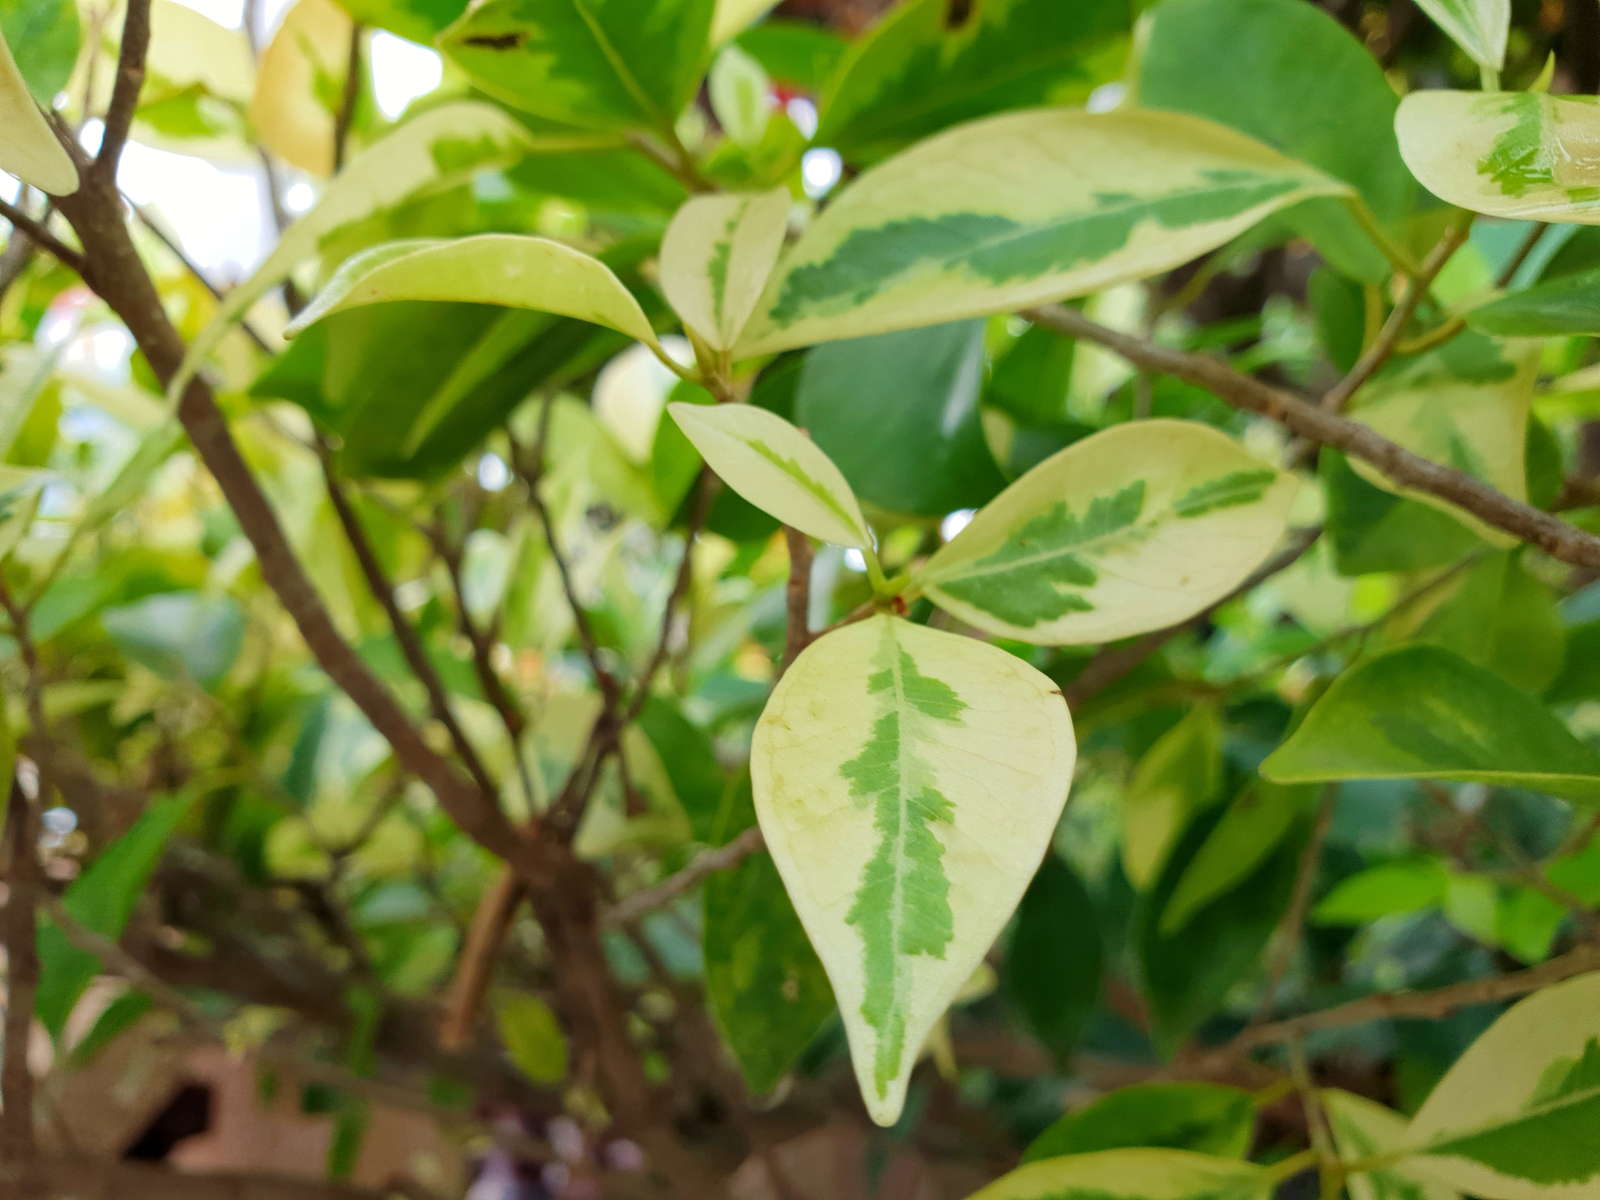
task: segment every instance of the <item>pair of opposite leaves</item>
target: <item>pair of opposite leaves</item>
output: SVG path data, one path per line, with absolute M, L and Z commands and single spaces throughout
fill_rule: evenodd
M 892 1125 L 901 1111 L 909 1077 L 929 1033 L 1007 921 L 1043 856 L 1067 797 L 1076 756 L 1071 718 L 1058 685 L 1022 660 L 987 643 L 880 614 L 827 632 L 801 654 L 778 683 L 755 729 L 751 766 L 756 809 L 767 845 L 838 998 L 862 1094 L 874 1121 Z M 912 575 L 902 596 L 924 595 L 962 621 L 993 635 L 1042 644 L 1097 642 L 1173 625 L 1227 595 L 1265 558 L 1284 532 L 1295 484 L 1207 425 L 1152 419 L 1113 427 L 1067 448 L 1018 479 Z M 873 553 L 871 534 L 853 491 L 833 462 L 800 431 L 773 413 L 743 404 L 712 406 L 678 403 L 668 411 L 719 476 L 745 498 L 810 537 Z

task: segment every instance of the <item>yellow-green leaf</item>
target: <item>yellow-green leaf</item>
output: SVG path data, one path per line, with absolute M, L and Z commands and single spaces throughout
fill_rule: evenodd
M 745 28 L 759 20 L 776 5 L 777 0 L 717 0 L 712 18 L 710 41 L 711 46 L 718 46 L 737 35 Z
M 1522 219 L 1600 225 L 1600 163 L 1595 152 L 1600 140 L 1600 99 L 1590 96 L 1553 96 L 1537 93 L 1482 93 L 1437 90 L 1413 93 L 1402 101 L 1395 123 L 1402 156 L 1416 178 L 1438 197 L 1472 211 Z
M 1285 530 L 1295 481 L 1249 454 L 1224 434 L 1196 422 L 1160 419 L 1122 424 L 1083 439 L 1030 470 L 980 511 L 966 529 L 931 558 L 915 581 L 942 608 L 987 632 L 1042 644 L 1097 642 L 1131 635 L 1180 622 L 1231 592 L 1267 557 Z
M 1122 810 L 1122 857 L 1125 874 L 1137 889 L 1144 890 L 1153 882 L 1194 815 L 1214 798 L 1222 778 L 1221 742 L 1223 733 L 1214 707 L 1198 706 L 1155 742 L 1140 761 L 1125 791 Z
M 1431 19 L 1477 63 L 1488 70 L 1498 72 L 1503 65 L 1510 22 L 1510 0 L 1417 0 L 1418 4 Z
M 635 299 L 607 266 L 590 256 L 551 239 L 504 234 L 485 234 L 454 240 L 416 240 L 379 245 L 349 259 L 288 328 L 291 334 L 331 313 L 370 304 L 404 300 L 451 301 L 490 304 L 554 313 L 610 327 L 648 344 L 657 345 L 653 330 Z
M 714 195 L 693 198 L 677 211 L 664 236 L 660 257 L 661 288 L 684 323 L 714 349 L 730 350 L 762 293 L 780 251 L 791 201 L 786 187 L 763 193 Z
M 1528 419 L 1540 357 L 1536 344 L 1524 343 L 1502 359 L 1504 369 L 1494 373 L 1497 377 L 1473 380 L 1425 374 L 1370 389 L 1372 398 L 1353 413 L 1365 425 L 1419 455 L 1482 479 L 1506 496 L 1527 500 L 1525 448 Z M 1458 519 L 1490 544 L 1507 547 L 1517 544 L 1518 538 L 1482 521 L 1430 492 L 1401 486 L 1363 459 L 1351 458 L 1351 467 L 1370 483 L 1392 493 L 1426 503 Z
M 804 652 L 778 683 L 756 728 L 751 764 L 756 809 L 769 849 L 835 990 L 867 1110 L 878 1124 L 891 1125 L 901 1112 L 911 1068 L 935 1023 L 968 979 L 1011 914 L 1042 858 L 1070 787 L 1075 751 L 1070 715 L 1053 681 L 1018 659 L 983 642 L 879 615 L 826 634 Z
M 740 343 L 741 354 L 757 354 L 817 342 L 941 322 L 1087 293 L 1174 267 L 1235 237 L 1268 214 L 1315 195 L 1343 194 L 1348 187 L 1249 138 L 1203 119 L 1168 112 L 1125 110 L 1096 114 L 1064 108 L 1030 110 L 969 122 L 928 138 L 859 177 L 825 210 L 781 263 Z
M 868 548 L 873 540 L 853 491 L 835 464 L 805 434 L 774 413 L 744 403 L 707 406 L 681 402 L 669 405 L 667 410 L 719 477 L 744 498 L 786 524 L 820 540 L 850 547 Z
M 4 38 L 0 34 L 0 168 L 16 176 L 24 182 L 51 194 L 70 195 L 78 189 L 77 168 L 38 108 Z
M 1440 1081 L 1411 1122 L 1404 1141 L 1417 1155 L 1405 1162 L 1469 1194 L 1492 1200 L 1588 1200 L 1600 1193 L 1600 1139 L 1593 1135 L 1600 1122 L 1600 972 L 1547 987 L 1513 1006 L 1468 1048 Z
M 248 115 L 263 145 L 288 163 L 320 177 L 331 175 L 335 164 L 335 112 L 345 81 L 354 24 L 348 13 L 333 0 L 296 0 L 262 54 Z
M 968 1200 L 1236 1200 L 1265 1194 L 1271 1188 L 1265 1171 L 1255 1164 L 1174 1149 L 1137 1148 L 1110 1150 L 1045 1159 L 1022 1166 L 971 1196 Z
M 559 1083 L 566 1075 L 568 1059 L 566 1039 L 554 1012 L 547 1003 L 536 995 L 521 993 L 506 993 L 496 997 L 493 1006 L 496 1024 L 507 1054 L 522 1073 L 535 1083 L 550 1084 Z

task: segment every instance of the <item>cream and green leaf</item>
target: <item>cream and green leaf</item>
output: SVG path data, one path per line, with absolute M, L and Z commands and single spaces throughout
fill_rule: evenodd
M 1226 242 L 1270 213 L 1313 196 L 1346 194 L 1348 187 L 1239 133 L 1199 118 L 1166 112 L 1125 110 L 1097 114 L 1064 108 L 1030 110 L 973 121 L 926 139 L 862 175 L 835 199 L 782 260 L 739 344 L 743 355 L 953 320 L 1091 292 L 1118 282 L 1156 274 Z
M 832 460 L 801 431 L 774 413 L 744 403 L 710 406 L 681 402 L 668 405 L 668 412 L 716 474 L 738 494 L 786 524 L 821 541 L 868 550 L 873 539 L 853 490 Z
M 1479 65 L 1489 71 L 1498 72 L 1503 65 L 1510 22 L 1510 0 L 1418 0 L 1418 4 L 1429 17 Z
M 762 193 L 713 195 L 692 198 L 676 212 L 664 236 L 660 256 L 660 278 L 663 291 L 683 322 L 715 350 L 730 350 L 757 302 L 781 250 L 791 199 L 786 187 Z
M 1407 1134 L 1407 1118 L 1368 1098 L 1338 1089 L 1323 1089 L 1317 1094 L 1332 1131 L 1339 1157 L 1348 1164 L 1390 1153 L 1404 1145 Z M 1346 1186 L 1352 1200 L 1461 1200 L 1460 1194 L 1449 1186 L 1430 1180 L 1424 1175 L 1393 1166 L 1370 1171 L 1357 1171 L 1347 1177 Z
M 1589 1200 L 1600 1193 L 1600 1049 L 1600 972 L 1552 985 L 1517 1003 L 1480 1036 L 1445 1074 L 1411 1122 L 1404 1139 L 1404 1164 L 1464 1192 L 1490 1200 Z
M 379 245 L 349 259 L 287 329 L 292 334 L 332 313 L 370 304 L 406 300 L 454 301 L 489 304 L 558 314 L 613 328 L 653 347 L 660 344 L 635 298 L 608 267 L 595 258 L 551 239 L 505 234 L 484 234 L 453 240 L 412 240 Z
M 1499 358 L 1504 367 L 1474 380 L 1423 373 L 1366 389 L 1371 398 L 1352 414 L 1372 429 L 1416 454 L 1483 480 L 1503 494 L 1522 501 L 1527 499 L 1525 456 L 1528 418 L 1538 371 L 1539 353 L 1537 343 L 1509 343 Z M 1398 495 L 1421 501 L 1458 519 L 1491 544 L 1504 547 L 1516 545 L 1518 538 L 1482 521 L 1429 491 L 1399 486 L 1364 459 L 1351 458 L 1351 467 L 1370 483 Z
M 770 851 L 838 998 L 861 1091 L 873 1120 L 888 1126 L 899 1116 L 911 1070 L 934 1024 L 977 967 L 1037 868 L 1065 802 L 1076 755 L 1070 716 L 1055 683 L 1019 659 L 983 642 L 880 615 L 828 632 L 801 655 L 777 685 L 755 730 L 751 767 L 757 813 Z
M 1419 181 L 1438 197 L 1469 210 L 1495 216 L 1600 225 L 1600 98 L 1584 96 L 1552 96 L 1540 93 L 1478 93 L 1440 90 L 1415 92 L 1402 101 L 1395 123 L 1403 159 Z
M 0 35 L 0 169 L 15 175 L 25 183 L 55 195 L 69 195 L 77 190 L 78 182 L 76 167 L 40 111 L 4 38 Z
M 979 512 L 967 528 L 932 557 L 914 581 L 937 605 L 986 632 L 1042 644 L 1098 642 L 1164 627 L 1194 614 L 1234 589 L 1270 554 L 1285 530 L 1295 486 L 1293 479 L 1249 454 L 1226 435 L 1196 422 L 1160 419 L 1122 424 L 1083 439 L 1030 470 Z
M 1076 1154 L 1028 1163 L 972 1195 L 968 1200 L 1254 1200 L 1270 1193 L 1272 1180 L 1265 1168 L 1246 1162 L 1174 1149 L 1135 1148 Z

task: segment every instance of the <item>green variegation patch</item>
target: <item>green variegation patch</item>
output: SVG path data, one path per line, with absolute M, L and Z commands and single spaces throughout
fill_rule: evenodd
M 774 413 L 745 404 L 706 406 L 681 402 L 668 405 L 668 412 L 717 474 L 735 491 L 782 522 L 823 541 L 865 549 L 872 547 L 871 534 L 853 491 L 837 467 L 805 434 Z
M 1600 143 L 1600 109 L 1594 96 L 1553 96 L 1540 93 L 1478 93 L 1424 90 L 1404 98 L 1395 121 L 1402 155 L 1417 179 L 1441 198 L 1470 210 L 1497 216 L 1591 224 L 1600 223 L 1600 163 L 1595 152 Z
M 1480 478 L 1504 494 L 1523 501 L 1527 496 L 1525 453 L 1528 419 L 1538 367 L 1538 347 L 1530 343 L 1513 343 L 1504 359 L 1505 371 L 1479 381 L 1422 373 L 1369 389 L 1371 400 L 1359 407 L 1353 415 L 1379 433 L 1419 455 Z M 1370 483 L 1391 492 L 1426 503 L 1453 516 L 1491 544 L 1508 547 L 1517 543 L 1517 538 L 1474 517 L 1428 491 L 1397 486 L 1389 477 L 1363 459 L 1351 458 L 1351 467 Z
M 1077 443 L 1030 470 L 977 515 L 967 529 L 935 554 L 914 581 L 938 604 L 967 622 L 1002 635 L 1045 644 L 1102 641 L 1178 622 L 1226 594 L 1266 557 L 1283 533 L 1294 488 L 1292 479 L 1253 458 L 1225 435 L 1196 423 L 1155 419 L 1114 427 Z
M 1600 1191 L 1600 1071 L 1600 972 L 1547 987 L 1515 1005 L 1481 1036 L 1448 1071 L 1411 1122 L 1403 1145 L 1414 1154 L 1405 1162 L 1469 1194 L 1496 1200 L 1584 1200 Z
M 970 975 L 1014 908 L 1038 864 L 1065 799 L 1075 757 L 1070 717 L 1054 683 L 1019 660 L 987 644 L 879 615 L 825 635 L 803 653 L 777 686 L 757 727 L 751 764 L 757 810 L 766 841 L 839 1000 L 861 1089 L 873 1119 L 887 1126 L 898 1117 L 912 1067 L 931 1028 Z
M 0 34 L 0 169 L 15 175 L 25 183 L 57 195 L 69 195 L 77 190 L 78 180 L 76 168 L 54 132 L 44 119 L 18 67 L 4 36 Z
M 385 244 L 371 248 L 347 261 L 288 328 L 294 333 L 330 314 L 369 304 L 406 300 L 450 301 L 489 304 L 554 313 L 613 328 L 651 346 L 658 346 L 653 330 L 637 302 L 609 268 L 595 258 L 550 239 L 499 234 L 487 234 L 447 241 L 419 240 Z
M 1253 1200 L 1270 1189 L 1266 1170 L 1249 1163 L 1182 1150 L 1141 1148 L 1111 1150 L 1051 1158 L 1026 1164 L 973 1195 L 968 1200 Z
M 730 350 L 760 296 L 780 251 L 791 199 L 785 187 L 764 193 L 704 196 L 689 200 L 672 219 L 661 246 L 660 265 L 661 286 L 681 319 L 714 349 Z
M 1128 110 L 1095 115 L 1068 109 L 1040 109 L 969 122 L 920 143 L 862 176 L 833 202 L 784 259 L 740 342 L 740 354 L 757 354 L 810 343 L 946 321 L 1084 293 L 1175 266 L 1232 238 L 1269 213 L 1314 195 L 1342 194 L 1345 186 L 1250 139 L 1198 118 L 1163 112 Z

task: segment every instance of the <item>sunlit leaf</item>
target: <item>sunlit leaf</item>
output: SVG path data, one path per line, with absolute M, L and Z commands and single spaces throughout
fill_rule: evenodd
M 663 239 L 660 257 L 661 287 L 681 319 L 715 350 L 730 350 L 761 295 L 781 248 L 791 201 L 786 187 L 764 193 L 715 195 L 692 198 L 674 216 Z
M 250 119 L 262 144 L 288 163 L 319 177 L 331 174 L 335 168 L 335 126 L 349 62 L 349 44 L 355 28 L 352 18 L 335 0 L 296 0 L 262 53 L 257 74 L 256 89 L 249 108 Z
M 1553 96 L 1535 93 L 1487 93 L 1428 90 L 1412 93 L 1402 101 L 1396 121 L 1401 151 L 1408 167 L 1429 190 L 1444 200 L 1476 212 L 1518 219 L 1600 224 L 1600 169 L 1596 165 L 1594 147 L 1600 140 L 1600 101 L 1591 96 Z
M 803 433 L 777 415 L 750 405 L 705 406 L 677 402 L 667 407 L 670 414 L 716 473 L 737 493 L 781 521 L 818 539 L 841 545 L 864 548 L 872 544 L 871 535 L 852 490 L 836 466 Z
M 1309 711 L 1295 732 L 1261 766 L 1263 776 L 1283 783 L 1349 779 L 1426 778 L 1525 788 L 1590 804 L 1600 804 L 1600 753 L 1582 742 L 1536 700 L 1487 671 L 1437 646 L 1417 645 L 1378 655 L 1343 673 Z
M 932 600 L 961 619 L 990 632 L 1042 644 L 1104 641 L 1174 624 L 1226 595 L 1269 555 L 1284 532 L 1296 483 L 1215 430 L 1191 421 L 1149 420 L 1117 426 L 1075 443 L 1025 474 L 976 515 L 970 525 L 931 558 L 915 579 Z
M 1094 114 L 1068 109 L 1042 109 L 973 121 L 928 138 L 858 178 L 829 205 L 782 261 L 738 347 L 742 355 L 974 316 L 1094 291 L 1174 267 L 1238 235 L 1269 213 L 1311 196 L 1339 194 L 1345 186 L 1231 130 L 1194 118 L 1166 112 L 1124 111 Z
M 1070 716 L 1055 684 L 1022 661 L 980 642 L 880 615 L 827 633 L 804 652 L 778 683 L 757 726 L 752 757 L 756 807 L 770 852 L 834 986 L 867 1110 L 879 1124 L 892 1124 L 901 1110 L 910 1071 L 931 1028 L 982 959 L 1038 866 L 1067 795 L 1075 754 Z
M 0 131 L 0 168 L 47 192 L 59 195 L 70 195 L 78 189 L 77 168 L 40 111 L 18 67 L 4 36 L 0 34 Z

